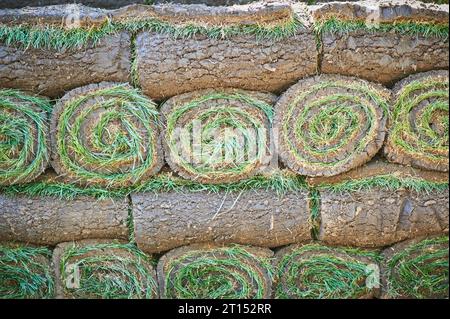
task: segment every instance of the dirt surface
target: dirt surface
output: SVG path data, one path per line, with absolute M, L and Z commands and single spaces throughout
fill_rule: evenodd
M 124 6 L 135 3 L 139 3 L 143 4 L 146 0 L 78 0 L 74 1 L 62 0 L 19 0 L 21 1 L 13 0 L 2 0 L 0 3 L 0 8 L 22 8 L 27 6 L 32 7 L 40 6 L 59 5 L 66 4 L 74 2 L 93 7 L 106 8 L 116 8 Z
M 383 144 L 386 132 L 387 112 L 381 104 L 366 98 L 367 94 L 366 89 L 376 96 L 387 104 L 390 98 L 390 92 L 381 86 L 357 78 L 334 75 L 321 75 L 301 80 L 287 90 L 280 98 L 275 107 L 274 127 L 279 133 L 279 146 L 280 158 L 285 165 L 300 175 L 315 176 L 333 176 L 359 166 L 367 162 L 379 151 Z M 322 120 L 319 125 L 313 122 L 325 114 L 325 118 L 330 119 L 330 123 L 326 123 Z M 356 129 L 349 130 L 352 126 L 352 121 L 357 121 Z M 341 109 L 334 109 L 337 103 L 341 103 Z M 348 114 L 353 114 L 352 120 Z M 334 134 L 334 127 L 338 132 Z
M 52 261 L 55 272 L 55 293 L 57 299 L 97 299 L 99 297 L 81 293 L 80 296 L 76 289 L 67 289 L 65 283 L 66 276 L 61 275 L 61 259 L 67 249 L 71 249 L 74 247 L 81 248 L 101 244 L 108 244 L 115 243 L 126 244 L 126 241 L 114 241 L 102 239 L 91 239 L 72 242 L 66 242 L 58 244 L 53 251 Z M 107 248 L 94 250 L 88 253 L 81 254 L 75 257 L 72 257 L 65 261 L 65 264 L 73 264 L 82 259 L 87 257 L 106 256 L 114 256 L 118 258 L 129 259 L 135 259 L 139 258 L 125 249 L 115 248 Z M 99 261 L 95 266 L 100 267 L 104 267 L 103 273 L 92 272 L 94 276 L 108 276 L 108 272 L 112 275 L 120 276 L 122 274 L 119 271 L 114 274 L 114 270 L 108 270 L 109 267 L 115 265 L 104 261 L 102 265 Z M 149 273 L 152 275 L 152 279 L 156 282 L 156 272 L 153 266 L 149 263 L 139 260 Z M 132 273 L 136 271 L 131 265 L 128 270 Z M 156 289 L 152 299 L 158 297 L 158 292 Z M 89 267 L 89 264 L 84 266 Z
M 148 193 L 132 194 L 135 237 L 139 248 L 149 253 L 165 251 L 177 247 L 193 243 L 209 242 L 218 244 L 233 243 L 253 245 L 265 247 L 275 247 L 291 243 L 311 239 L 307 198 L 307 192 L 290 192 L 279 198 L 275 192 L 271 191 L 257 190 L 259 191 L 244 191 L 240 193 L 215 193 L 199 192 L 181 193 L 169 192 L 154 194 Z
M 432 182 L 444 183 L 449 181 L 449 177 L 447 173 L 432 171 L 417 169 L 412 167 L 389 163 L 384 160 L 376 159 L 362 166 L 345 173 L 330 177 L 308 177 L 307 182 L 310 186 L 314 186 L 338 184 L 350 180 L 355 180 L 379 176 L 383 175 L 401 178 L 417 178 Z
M 190 39 L 174 39 L 169 35 L 145 32 L 141 33 L 137 36 L 137 53 L 138 77 L 144 93 L 155 99 L 159 100 L 183 93 L 207 88 L 228 87 L 260 91 L 279 92 L 285 89 L 300 78 L 315 73 L 317 52 L 313 31 L 305 30 L 292 37 L 275 41 L 263 40 L 257 41 L 254 36 L 238 36 L 227 39 L 213 39 L 200 35 Z
M 389 245 L 407 239 L 428 235 L 449 233 L 449 197 L 446 191 L 440 192 L 434 191 L 429 193 L 423 192 L 419 193 L 402 189 L 395 191 L 374 188 L 369 190 L 365 190 L 348 193 L 335 193 L 325 190 L 320 192 L 321 198 L 320 210 L 321 216 L 321 225 L 319 239 L 330 245 L 345 245 L 363 247 L 379 247 Z
M 425 169 L 444 172 L 448 172 L 449 166 L 448 115 L 449 117 L 448 102 L 448 95 L 443 95 L 438 92 L 448 91 L 449 73 L 446 69 L 437 71 L 431 71 L 412 75 L 396 83 L 393 89 L 394 94 L 393 105 L 397 105 L 399 98 L 403 93 L 403 91 L 409 84 L 428 81 L 430 79 L 445 84 L 439 88 L 435 83 L 432 87 L 413 90 L 411 93 L 403 97 L 404 102 L 395 110 L 396 114 L 401 109 L 406 110 L 402 112 L 406 116 L 400 116 L 396 121 L 391 124 L 390 133 L 398 125 L 403 125 L 404 121 L 408 121 L 408 132 L 400 131 L 394 138 L 391 133 L 387 139 L 383 149 L 383 153 L 388 160 L 393 162 Z M 422 123 L 426 117 L 427 110 L 432 110 L 435 103 L 443 103 L 444 107 L 432 111 L 430 118 L 425 125 Z M 402 147 L 395 139 L 399 139 L 409 147 Z M 427 98 L 427 94 L 433 94 Z M 415 151 L 409 151 L 410 147 Z
M 101 200 L 85 197 L 80 197 L 70 200 L 62 200 L 51 197 L 45 197 L 35 198 L 23 196 L 8 197 L 0 194 L 0 241 L 19 241 L 36 244 L 53 245 L 61 242 L 91 238 L 127 238 L 128 230 L 126 221 L 128 216 L 128 199 Z
M 25 50 L 11 46 L 0 44 L 0 87 L 13 88 L 53 97 L 59 96 L 68 90 L 91 83 L 106 81 L 125 82 L 129 81 L 130 63 L 130 37 L 126 32 L 104 37 L 95 47 L 89 44 L 87 48 L 58 52 L 51 50 L 35 49 L 29 48 Z
M 162 136 L 165 158 L 171 169 L 184 178 L 194 180 L 202 183 L 217 184 L 232 182 L 251 177 L 264 168 L 269 162 L 257 156 L 257 152 L 263 152 L 265 156 L 269 156 L 266 151 L 256 150 L 254 158 L 245 158 L 246 163 L 243 169 L 236 171 L 236 166 L 243 163 L 234 152 L 239 152 L 239 146 L 253 147 L 258 141 L 256 136 L 254 141 L 233 147 L 233 155 L 231 163 L 227 162 L 226 155 L 221 156 L 218 164 L 208 165 L 209 157 L 197 164 L 192 159 L 193 147 L 188 148 L 187 154 L 178 154 L 169 144 L 173 142 L 180 142 L 176 132 L 167 132 L 168 120 L 177 111 L 196 100 L 212 95 L 244 96 L 249 99 L 253 99 L 257 103 L 265 103 L 272 107 L 275 103 L 277 98 L 274 94 L 232 89 L 212 89 L 186 93 L 167 100 L 160 108 L 163 129 Z M 209 115 L 201 123 L 200 143 L 203 151 L 207 150 L 207 147 L 215 142 L 220 143 L 221 139 L 226 140 L 226 133 L 217 133 L 212 143 L 207 143 L 208 136 L 205 127 L 212 122 L 221 122 L 225 116 L 231 121 L 242 123 L 245 129 L 256 133 L 258 129 L 262 130 L 266 141 L 265 149 L 270 149 L 270 123 L 266 113 L 253 104 L 234 98 L 227 99 L 223 98 L 214 98 L 198 104 L 195 108 L 182 114 L 176 122 L 176 129 L 187 129 L 194 120 L 199 120 L 206 113 L 224 107 L 231 109 L 228 114 L 222 114 L 218 111 Z M 222 124 L 219 128 L 225 131 L 234 129 L 233 125 Z M 237 113 L 236 110 L 244 113 L 250 117 L 249 119 Z M 201 169 L 212 170 L 200 175 Z M 177 157 L 181 156 L 181 162 Z M 254 125 L 255 121 L 259 125 Z
M 417 297 L 411 296 L 400 288 L 397 295 L 393 296 L 391 292 L 391 280 L 394 278 L 403 276 L 395 268 L 389 267 L 389 262 L 399 254 L 400 254 L 405 250 L 423 241 L 434 237 L 421 237 L 413 239 L 404 241 L 387 248 L 382 252 L 383 258 L 383 262 L 381 263 L 382 283 L 382 291 L 381 298 L 386 299 L 417 299 Z M 406 256 L 406 258 L 400 258 L 394 266 L 399 266 L 403 262 L 407 262 L 411 259 L 416 258 L 425 255 L 427 252 L 432 253 L 438 249 L 447 249 L 447 261 L 448 259 L 448 240 L 446 244 L 430 244 L 424 248 L 415 250 Z M 449 299 L 448 290 L 448 280 L 447 282 L 447 295 L 432 294 L 424 297 L 428 299 Z M 434 263 L 437 265 L 441 262 L 435 259 L 428 259 L 429 264 Z M 412 273 L 417 271 L 416 275 L 420 275 L 420 268 L 410 270 Z M 417 292 L 424 290 L 425 286 L 423 287 L 415 287 Z M 417 264 L 416 267 L 421 267 L 422 265 Z M 404 278 L 403 280 L 408 280 L 408 278 Z M 447 273 L 448 275 L 448 268 Z
M 210 244 L 194 244 L 174 249 L 162 256 L 158 261 L 157 272 L 161 298 L 168 298 L 168 294 L 176 294 L 172 287 L 167 287 L 166 283 L 168 279 L 170 283 L 174 282 L 174 277 L 180 276 L 180 272 L 184 266 L 196 261 L 199 258 L 205 257 L 214 260 L 219 260 L 224 259 L 230 262 L 230 257 L 218 250 L 221 246 Z M 272 280 L 266 268 L 259 264 L 252 258 L 237 255 L 243 265 L 247 264 L 251 268 L 259 275 L 258 279 L 262 279 L 261 283 L 264 288 L 264 299 L 270 298 L 272 293 Z M 268 259 L 273 256 L 273 252 L 269 249 L 247 246 L 240 248 L 257 258 Z M 259 284 L 245 276 L 247 275 L 238 268 L 232 265 L 223 267 L 232 274 L 234 272 L 241 276 L 246 280 L 246 284 L 255 286 Z M 235 282 L 235 278 L 230 275 L 229 279 L 232 283 L 235 289 L 241 288 L 242 282 Z M 205 275 L 212 275 L 205 265 L 204 270 Z M 228 274 L 222 272 L 215 275 L 223 276 Z
M 272 297 L 276 299 L 281 290 L 288 299 L 302 299 L 292 289 L 289 284 L 293 283 L 288 281 L 287 277 L 292 271 L 292 266 L 299 262 L 303 262 L 322 256 L 332 256 L 341 260 L 351 262 L 356 262 L 363 263 L 367 265 L 378 265 L 377 261 L 369 257 L 354 253 L 349 252 L 345 253 L 331 247 L 326 250 L 313 249 L 299 253 L 298 252 L 302 247 L 315 243 L 309 243 L 295 244 L 284 247 L 276 252 L 273 262 L 274 267 L 279 272 L 274 281 L 273 288 L 275 295 Z M 324 285 L 320 274 L 317 279 L 312 276 L 310 271 L 308 278 L 302 278 L 302 273 L 298 273 L 296 281 L 296 288 L 305 293 L 309 290 L 312 294 L 318 292 L 313 285 Z M 358 294 L 355 291 L 350 299 L 371 299 L 379 296 L 380 292 L 379 288 L 372 288 Z M 338 268 L 338 266 L 329 265 L 321 271 L 332 271 L 326 275 L 327 279 L 331 281 L 336 278 L 332 277 L 332 272 L 334 268 Z M 289 262 L 283 265 L 285 258 L 292 254 L 296 254 L 291 257 Z M 303 280 L 311 280 L 310 285 L 307 286 L 303 284 Z M 366 282 L 357 282 L 360 288 Z M 344 297 L 341 295 L 334 295 L 339 299 Z M 300 268 L 300 271 L 308 271 L 308 269 Z M 308 299 L 315 298 L 311 294 Z M 352 293 L 349 290 L 342 293 Z
M 97 91 L 111 89 L 124 85 L 127 90 L 134 90 L 130 85 L 122 83 L 103 82 L 98 84 L 92 84 L 77 88 L 65 94 L 57 103 L 52 112 L 50 124 L 52 152 L 51 164 L 55 171 L 67 181 L 84 185 L 89 184 L 112 186 L 129 186 L 152 176 L 160 170 L 164 163 L 160 134 L 155 121 L 146 123 L 143 113 L 133 110 L 126 112 L 126 106 L 120 105 L 120 98 L 116 98 L 113 94 L 96 97 L 89 96 Z M 89 155 L 101 158 L 96 162 L 88 163 L 73 150 L 77 148 L 73 137 L 69 135 L 77 120 L 81 120 L 79 138 L 76 142 L 81 144 Z M 117 136 L 121 136 L 131 143 L 136 140 L 129 135 L 131 130 L 141 138 L 138 142 L 141 146 L 135 154 L 127 154 L 134 149 L 127 148 L 123 151 L 116 142 Z M 74 99 L 84 99 L 73 112 L 68 115 L 66 130 L 66 136 L 60 136 L 61 123 L 64 122 L 63 116 L 68 104 L 74 101 Z M 101 137 L 97 136 L 96 130 L 103 120 L 109 116 L 113 112 L 125 112 L 122 118 L 107 121 L 107 125 L 100 130 Z M 64 149 L 71 164 L 67 164 L 61 156 L 61 149 L 57 146 L 62 137 L 66 143 Z M 138 175 L 136 171 L 148 161 L 149 165 Z M 127 129 L 124 123 L 125 121 L 133 129 Z M 123 101 L 133 102 L 126 97 L 122 97 Z M 90 109 L 95 105 L 103 102 L 103 105 Z M 96 176 L 88 176 L 84 171 Z M 149 153 L 152 146 L 153 154 Z M 112 106 L 107 102 L 113 102 Z M 73 165 L 75 169 L 69 165 Z
M 398 0 L 389 0 L 373 1 L 347 2 L 333 2 L 310 7 L 312 16 L 315 21 L 322 21 L 333 18 L 341 20 L 360 21 L 366 21 L 368 24 L 375 23 L 420 22 L 441 24 L 448 24 L 449 14 L 449 10 L 448 6 L 432 4 L 427 4 L 418 1 Z
M 326 33 L 322 34 L 323 46 L 323 52 L 321 72 L 355 76 L 372 81 L 379 82 L 389 87 L 399 80 L 412 73 L 427 71 L 437 69 L 447 69 L 449 65 L 449 42 L 440 38 L 402 35 L 397 33 L 376 32 L 370 33 L 363 30 L 345 33 Z

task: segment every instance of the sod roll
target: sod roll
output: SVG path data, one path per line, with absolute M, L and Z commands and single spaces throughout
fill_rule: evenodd
M 158 172 L 163 164 L 158 125 L 158 113 L 152 101 L 140 94 L 140 92 L 127 84 L 103 82 L 99 84 L 93 84 L 75 89 L 69 92 L 60 99 L 54 109 L 51 120 L 52 165 L 56 172 L 68 181 L 86 185 L 100 185 L 108 187 L 121 187 L 133 185 L 146 179 Z
M 278 135 L 280 158 L 287 167 L 302 175 L 315 176 L 331 176 L 344 172 L 368 162 L 380 149 L 384 141 L 388 111 L 389 92 L 380 86 L 359 79 L 334 75 L 323 75 L 301 80 L 284 93 L 275 106 L 276 113 L 274 123 L 274 127 Z
M 209 88 L 230 87 L 248 90 L 263 91 L 278 93 L 302 77 L 315 74 L 317 65 L 317 54 L 315 38 L 311 28 L 301 27 L 291 36 L 278 36 L 271 39 L 258 39 L 253 35 L 247 35 L 243 34 L 230 37 L 216 39 L 207 35 L 197 35 L 187 38 L 175 38 L 171 35 L 149 32 L 141 32 L 136 39 L 136 56 L 137 76 L 144 93 L 154 99 L 160 100 L 184 93 Z
M 402 188 L 396 190 L 378 187 L 346 192 L 338 192 L 330 190 L 320 190 L 320 214 L 321 222 L 319 238 L 327 244 L 366 247 L 379 247 L 389 245 L 404 240 L 428 235 L 449 233 L 449 200 L 448 189 L 442 191 L 436 190 L 418 192 Z
M 395 103 L 389 133 L 384 149 L 385 156 L 390 161 L 425 169 L 448 172 L 449 161 L 449 71 L 430 71 L 409 76 L 396 84 L 394 88 L 395 96 Z
M 412 298 L 414 299 L 449 298 L 449 245 L 448 236 L 422 239 L 417 239 L 403 242 L 388 248 L 383 253 L 384 257 L 383 268 L 383 298 Z
M 183 94 L 172 98 L 165 102 L 161 109 L 164 119 L 164 124 L 163 140 L 166 160 L 172 169 L 183 177 L 203 183 L 209 183 L 214 184 L 232 182 L 252 176 L 270 162 L 270 124 L 273 113 L 273 105 L 277 97 L 270 94 L 229 89 L 222 90 L 207 90 Z
M 343 299 L 372 298 L 378 295 L 380 284 L 378 258 L 377 252 L 360 250 L 352 248 L 327 247 L 315 243 L 309 244 L 295 244 L 279 250 L 276 254 L 275 263 L 277 272 L 274 287 L 274 297 L 281 299 Z
M 159 260 L 157 270 L 161 297 L 169 299 L 254 299 L 271 298 L 272 269 L 270 262 L 273 252 L 267 249 L 234 245 L 222 247 L 202 244 L 204 245 L 193 245 L 175 249 L 166 254 Z
M 165 251 L 181 246 L 196 243 L 211 242 L 219 244 L 233 243 L 266 247 L 274 247 L 311 239 L 309 219 L 308 196 L 307 191 L 291 191 L 279 196 L 275 191 L 262 189 L 231 192 L 223 191 L 213 193 L 208 191 L 186 192 L 180 192 L 140 193 L 132 194 L 132 198 L 135 238 L 139 248 L 144 251 L 150 253 Z
M 67 48 L 33 48 L 33 42 L 26 49 L 13 39 L 11 43 L 0 42 L 0 87 L 21 89 L 54 98 L 63 95 L 65 91 L 91 83 L 97 83 L 103 81 L 111 81 L 124 82 L 128 81 L 131 67 L 130 56 L 130 35 L 124 32 L 119 32 L 115 34 L 105 36 L 96 43 L 89 42 L 83 45 Z M 46 33 L 44 29 L 41 37 L 36 36 L 35 43 L 45 42 Z M 64 43 L 71 42 L 62 38 L 51 39 L 57 46 L 59 42 Z M 21 33 L 14 35 L 20 39 Z M 75 42 L 76 35 L 71 38 Z M 64 37 L 63 34 L 56 37 Z
M 128 215 L 128 202 L 126 198 L 118 199 L 99 200 L 89 197 L 78 197 L 71 200 L 63 200 L 56 197 L 38 197 L 16 196 L 11 197 L 0 194 L 0 241 L 17 241 L 36 244 L 49 245 L 54 245 L 60 242 L 92 238 L 109 238 L 128 239 L 127 219 Z
M 9 185 L 29 182 L 41 174 L 48 165 L 49 157 L 48 129 L 47 113 L 51 108 L 47 100 L 10 89 L 0 89 L 0 185 Z
M 56 293 L 57 298 L 73 299 L 152 299 L 158 297 L 158 291 L 155 271 L 151 257 L 139 251 L 133 244 L 95 240 L 85 241 L 59 244 L 54 250 L 53 261 L 56 271 Z
M 34 247 L 25 245 L 0 243 L 0 299 L 40 299 L 53 298 L 54 294 L 54 277 L 50 263 L 51 259 L 51 251 L 45 247 Z

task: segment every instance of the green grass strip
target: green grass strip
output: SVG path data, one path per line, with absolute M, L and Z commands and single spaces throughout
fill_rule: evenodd
M 202 191 L 215 192 L 224 191 L 228 192 L 258 189 L 272 190 L 281 195 L 287 192 L 306 189 L 306 184 L 304 178 L 288 172 L 279 172 L 267 176 L 259 175 L 247 179 L 232 183 L 226 184 L 203 184 L 173 176 L 170 174 L 159 174 L 148 181 L 142 184 L 131 187 L 112 189 L 91 186 L 87 187 L 81 187 L 70 183 L 50 182 L 43 181 L 20 185 L 16 185 L 0 187 L 0 192 L 12 196 L 20 195 L 35 196 L 49 196 L 64 199 L 72 199 L 81 196 L 90 196 L 99 199 L 125 197 L 132 193 L 141 192 L 153 192 L 155 193 L 167 191 L 188 191 L 195 192 Z
M 60 27 L 50 26 L 32 26 L 24 25 L 14 26 L 0 25 L 0 41 L 8 45 L 18 45 L 24 48 L 41 48 L 59 50 L 57 51 L 76 48 L 81 48 L 90 43 L 96 45 L 103 37 L 122 31 L 127 31 L 135 34 L 140 31 L 146 31 L 167 34 L 175 38 L 190 38 L 199 35 L 204 35 L 213 39 L 223 39 L 238 35 L 246 35 L 253 36 L 258 40 L 278 40 L 295 35 L 298 30 L 304 26 L 300 22 L 296 17 L 284 24 L 273 26 L 250 25 L 240 26 L 204 26 L 195 24 L 177 25 L 155 19 L 147 19 L 138 21 L 120 22 L 113 22 L 109 21 L 98 27 L 65 29 Z
M 166 265 L 167 272 L 165 274 L 165 297 L 169 298 L 196 299 L 260 299 L 267 295 L 268 286 L 271 282 L 272 270 L 270 261 L 266 258 L 258 257 L 245 250 L 245 247 L 239 246 L 234 246 L 230 247 L 217 248 L 209 250 L 194 250 L 177 257 L 176 259 L 169 259 Z
M 145 298 L 145 299 L 154 298 L 157 294 L 157 285 L 152 272 L 153 267 L 150 258 L 131 244 L 109 243 L 111 244 L 94 244 L 80 247 L 75 244 L 66 249 L 61 257 L 60 266 L 63 285 L 75 267 L 79 269 L 80 279 L 78 288 L 71 288 L 63 287 L 67 292 L 78 298 L 128 299 Z M 74 268 L 68 267 L 72 264 Z
M 323 34 L 327 33 L 336 34 L 348 33 L 362 30 L 363 31 L 369 33 L 383 33 L 394 32 L 403 35 L 417 36 L 432 37 L 436 37 L 444 40 L 448 40 L 449 34 L 449 24 L 433 24 L 429 23 L 407 22 L 383 23 L 371 25 L 363 21 L 349 21 L 339 20 L 334 18 L 323 21 L 315 22 L 315 29 L 318 34 Z
M 54 282 L 50 265 L 51 251 L 44 247 L 7 246 L 0 245 L 0 298 L 5 299 L 33 299 L 52 298 L 54 295 Z
M 35 177 L 41 173 L 46 165 L 49 157 L 49 152 L 47 142 L 48 129 L 47 120 L 47 113 L 51 111 L 51 106 L 47 100 L 37 97 L 25 94 L 20 91 L 11 89 L 0 89 L 0 185 L 5 184 L 13 184 L 26 181 Z
M 448 236 L 443 237 L 427 239 L 406 248 L 393 255 L 386 263 L 389 269 L 388 284 L 388 295 L 391 297 L 405 296 L 411 298 L 448 298 L 449 290 L 449 245 Z
M 308 244 L 295 249 L 281 258 L 277 268 L 278 281 L 275 290 L 275 298 L 283 299 L 288 298 L 313 299 L 334 299 L 357 298 L 361 297 L 369 293 L 371 289 L 366 286 L 366 279 L 374 270 L 368 267 L 368 263 L 358 259 L 357 257 L 364 257 L 369 258 L 375 263 L 380 260 L 378 252 L 367 251 L 351 248 L 338 248 L 328 247 L 317 244 Z

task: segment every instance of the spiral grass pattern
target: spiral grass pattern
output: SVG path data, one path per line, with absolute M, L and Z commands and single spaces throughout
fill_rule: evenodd
M 405 242 L 387 249 L 384 268 L 387 283 L 384 285 L 386 297 L 393 298 L 415 298 L 419 299 L 440 298 L 448 298 L 449 294 L 449 245 L 448 236 L 431 238 L 421 240 L 416 240 Z
M 123 187 L 136 184 L 157 173 L 163 164 L 158 125 L 158 113 L 153 102 L 145 97 L 137 90 L 126 84 L 104 82 L 99 84 L 93 84 L 70 91 L 58 102 L 52 114 L 51 123 L 52 153 L 53 151 L 52 165 L 58 174 L 66 179 L 80 184 L 99 185 L 110 187 Z
M 187 299 L 254 299 L 269 298 L 271 294 L 272 271 L 269 259 L 272 255 L 271 251 L 266 249 L 240 246 L 218 247 L 203 245 L 193 245 L 172 250 L 161 258 L 158 264 L 158 275 L 162 298 Z
M 449 159 L 449 71 L 431 71 L 410 76 L 396 84 L 394 88 L 395 98 L 392 123 L 391 123 L 384 151 L 388 160 L 393 162 L 412 166 L 424 169 L 448 172 Z
M 165 130 L 163 135 L 166 160 L 172 169 L 185 178 L 208 184 L 233 182 L 250 177 L 259 171 L 270 159 L 269 145 L 270 141 L 270 125 L 273 115 L 274 96 L 270 94 L 229 89 L 221 90 L 205 90 L 179 95 L 168 100 L 161 109 L 164 118 Z
M 65 248 L 60 258 L 60 271 L 61 281 L 66 296 L 78 298 L 127 299 L 150 299 L 157 298 L 158 294 L 156 275 L 152 262 L 150 258 L 131 244 L 111 243 L 99 243 L 79 244 L 75 243 Z M 79 275 L 79 282 L 77 286 L 72 287 L 68 287 L 65 283 L 69 280 L 75 269 L 78 269 Z
M 0 89 L 0 185 L 22 184 L 31 181 L 42 173 L 48 165 L 49 157 L 48 128 L 47 114 L 50 110 L 50 105 L 47 100 L 34 96 L 28 95 L 19 91 L 10 89 Z
M 9 299 L 31 299 L 52 298 L 54 294 L 54 281 L 50 265 L 51 251 L 44 247 L 35 247 L 11 245 L 0 245 L 0 298 Z
M 390 96 L 389 91 L 377 85 L 355 78 L 333 75 L 323 75 L 301 80 L 284 93 L 276 105 L 274 127 L 278 133 L 280 157 L 284 164 L 294 171 L 302 175 L 315 176 L 330 176 L 342 173 L 366 163 L 376 154 L 383 145 L 389 111 L 388 103 Z
M 375 252 L 346 248 L 338 248 L 328 247 L 317 244 L 306 244 L 304 245 L 293 245 L 281 250 L 277 253 L 276 264 L 277 274 L 274 287 L 275 293 L 275 298 L 284 299 L 323 299 L 370 298 L 377 294 L 376 286 L 379 273 L 377 264 L 378 256 Z M 368 282 L 373 283 L 371 287 Z

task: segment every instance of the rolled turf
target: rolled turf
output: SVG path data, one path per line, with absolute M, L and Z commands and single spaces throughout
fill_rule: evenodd
M 0 244 L 0 298 L 9 299 L 31 299 L 52 298 L 54 295 L 54 283 L 53 274 L 50 266 L 51 252 L 47 247 L 40 247 L 24 246 L 16 244 Z
M 279 143 L 280 157 L 284 164 L 294 171 L 302 175 L 315 176 L 333 176 L 359 166 L 369 161 L 378 151 L 382 146 L 384 139 L 389 110 L 388 103 L 390 96 L 390 92 L 378 85 L 354 78 L 334 75 L 324 75 L 301 80 L 282 95 L 275 107 L 276 112 L 274 123 L 274 127 L 279 136 Z
M 449 71 L 431 71 L 410 76 L 396 84 L 394 88 L 395 98 L 392 122 L 384 149 L 387 159 L 394 162 L 425 169 L 448 172 L 449 159 Z
M 140 251 L 132 244 L 94 240 L 71 243 L 63 243 L 58 245 L 54 251 L 53 262 L 56 268 L 57 281 L 56 290 L 58 298 L 131 299 L 150 299 L 157 298 L 158 292 L 155 272 L 151 258 Z
M 246 246 L 228 246 L 224 247 L 203 245 L 191 245 L 172 250 L 160 259 L 157 270 L 161 294 L 161 298 L 186 299 L 254 299 L 269 298 L 271 294 L 272 271 L 269 259 L 273 254 L 270 250 Z
M 179 173 L 182 177 L 204 183 L 212 184 L 234 182 L 251 176 L 258 172 L 270 159 L 269 145 L 270 141 L 269 127 L 273 116 L 273 105 L 276 99 L 275 95 L 264 93 L 227 89 L 222 90 L 207 90 L 183 94 L 170 99 L 160 108 L 164 118 L 164 145 L 166 160 L 173 170 Z
M 59 100 L 52 114 L 51 125 L 52 134 L 51 138 L 53 155 L 52 164 L 57 173 L 69 181 L 81 184 L 100 185 L 108 187 L 119 187 L 130 186 L 146 179 L 159 171 L 163 163 L 162 154 L 159 137 L 158 120 L 158 113 L 153 102 L 140 94 L 139 90 L 133 88 L 127 84 L 103 82 L 99 84 L 93 84 L 72 90 Z
M 277 274 L 274 287 L 275 293 L 275 298 L 286 299 L 320 299 L 371 298 L 377 295 L 379 288 L 379 277 L 378 254 L 374 251 L 369 251 L 347 248 L 328 247 L 312 243 L 310 244 L 298 244 L 289 246 L 277 252 L 276 257 L 276 270 Z
M 383 296 L 386 298 L 416 298 L 420 299 L 441 298 L 449 298 L 449 245 L 448 236 L 439 237 L 423 239 L 416 239 L 403 242 L 386 249 L 383 253 L 384 257 L 383 272 L 385 281 L 383 285 Z
M 6 185 L 19 184 L 29 182 L 41 174 L 47 166 L 49 158 L 48 128 L 47 113 L 51 108 L 49 102 L 45 99 L 27 94 L 17 90 L 7 89 L 0 89 L 0 185 Z

